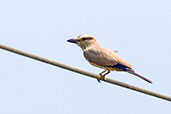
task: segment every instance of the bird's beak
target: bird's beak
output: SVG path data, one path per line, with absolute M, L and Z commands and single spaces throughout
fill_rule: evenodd
M 73 43 L 77 43 L 78 41 L 74 39 L 70 39 L 66 41 Z

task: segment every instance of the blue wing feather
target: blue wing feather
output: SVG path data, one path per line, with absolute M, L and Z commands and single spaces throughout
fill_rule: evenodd
M 123 71 L 128 71 L 130 68 L 121 64 L 117 63 L 119 64 L 107 66 L 109 68 L 119 69 Z

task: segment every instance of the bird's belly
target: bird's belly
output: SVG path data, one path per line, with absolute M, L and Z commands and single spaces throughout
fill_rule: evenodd
M 123 69 L 119 68 L 113 68 L 107 67 L 105 68 L 111 71 L 123 71 Z
M 88 62 L 92 65 L 100 68 L 104 68 L 104 66 L 98 65 L 92 62 Z
M 123 69 L 119 68 L 113 68 L 105 66 L 98 65 L 92 62 L 88 62 L 92 65 L 100 68 L 106 69 L 112 71 L 123 71 Z

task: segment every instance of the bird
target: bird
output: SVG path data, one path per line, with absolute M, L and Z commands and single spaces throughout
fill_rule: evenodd
M 149 83 L 153 83 L 150 80 L 140 75 L 134 71 L 132 67 L 129 63 L 119 56 L 117 54 L 118 51 L 117 50 L 113 50 L 106 48 L 104 48 L 98 44 L 96 38 L 94 36 L 88 35 L 79 35 L 78 37 L 72 38 L 66 41 L 68 42 L 76 44 L 82 49 L 83 53 L 83 54 L 85 58 L 91 65 L 104 69 L 103 71 L 99 73 L 99 74 L 103 80 L 105 80 L 105 76 L 111 72 L 112 71 L 121 71 L 129 73 L 140 78 Z M 98 82 L 100 82 L 99 78 L 98 80 L 97 78 Z

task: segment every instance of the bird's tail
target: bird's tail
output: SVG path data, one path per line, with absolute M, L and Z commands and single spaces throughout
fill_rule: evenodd
M 133 70 L 131 69 L 132 70 L 128 70 L 127 72 L 136 76 L 152 84 L 152 83 L 153 82 L 148 79 L 138 74 Z

